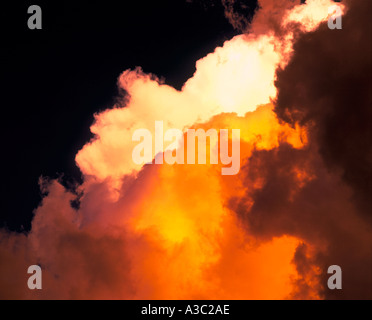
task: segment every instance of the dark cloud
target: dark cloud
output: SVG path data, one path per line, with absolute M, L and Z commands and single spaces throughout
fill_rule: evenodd
M 236 211 L 250 234 L 265 240 L 286 234 L 302 238 L 306 243 L 299 246 L 293 260 L 301 277 L 296 280 L 296 288 L 292 298 L 309 297 L 309 278 L 319 266 L 319 284 L 322 297 L 330 299 L 372 299 L 372 234 L 371 211 L 371 83 L 371 1 L 354 1 L 345 4 L 350 8 L 343 18 L 343 30 L 330 30 L 325 22 L 314 32 L 301 35 L 295 43 L 293 56 L 286 69 L 278 71 L 276 85 L 279 91 L 275 110 L 280 120 L 293 124 L 299 124 L 308 128 L 309 143 L 306 149 L 297 150 L 283 143 L 278 148 L 268 151 L 256 151 L 241 170 L 247 190 L 245 197 L 231 199 L 229 206 Z M 327 267 L 335 264 L 341 266 L 343 273 L 343 290 L 329 290 L 327 286 Z
M 320 267 L 320 289 L 324 298 L 334 298 L 343 299 L 372 297 L 371 260 L 371 225 L 365 224 L 359 213 L 358 206 L 353 202 L 352 191 L 337 173 L 330 172 L 324 164 L 321 157 L 317 152 L 315 145 L 302 150 L 298 150 L 283 143 L 280 147 L 269 151 L 256 151 L 242 169 L 245 176 L 244 184 L 248 186 L 245 198 L 231 199 L 230 206 L 236 212 L 243 222 L 249 233 L 260 239 L 267 240 L 284 235 L 289 235 L 298 237 L 313 247 L 313 255 L 306 257 L 304 248 L 299 247 L 294 259 L 298 271 L 302 278 L 297 281 L 297 289 L 293 294 L 294 298 L 308 297 L 309 281 L 304 280 L 311 276 L 316 266 Z M 340 291 L 331 291 L 326 287 L 328 277 L 327 270 L 329 265 L 340 265 L 344 273 L 343 280 L 345 284 L 344 289 Z
M 329 167 L 343 171 L 344 180 L 354 188 L 354 194 L 362 208 L 363 213 L 371 218 L 371 179 L 372 157 L 371 140 L 372 130 L 372 87 L 371 14 L 371 1 L 351 1 L 349 10 L 342 20 L 343 25 L 341 30 L 330 30 L 325 22 L 317 31 L 302 35 L 294 46 L 295 53 L 289 65 L 283 70 L 279 71 L 276 83 L 278 94 L 276 112 L 282 120 L 292 123 L 309 124 L 311 128 L 310 132 L 311 138 L 317 141 L 321 154 Z
M 258 9 L 258 5 L 257 1 L 252 0 L 248 1 L 247 0 L 243 1 L 239 0 L 222 0 L 222 4 L 225 10 L 225 15 L 228 20 L 235 29 L 241 32 L 245 32 L 249 28 L 254 12 Z

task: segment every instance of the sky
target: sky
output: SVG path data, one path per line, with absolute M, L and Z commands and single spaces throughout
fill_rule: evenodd
M 167 79 L 167 83 L 178 88 L 195 72 L 195 62 L 210 52 L 237 33 L 225 18 L 222 4 L 213 5 L 209 2 L 162 1 L 130 4 L 126 1 L 66 1 L 56 4 L 46 1 L 38 2 L 43 11 L 43 29 L 33 32 L 27 28 L 27 8 L 34 3 L 29 1 L 7 2 L 1 11 L 2 35 L 1 84 L 4 89 L 2 105 L 6 106 L 7 118 L 14 119 L 21 111 L 23 116 L 16 121 L 4 121 L 1 129 L 4 136 L 12 132 L 13 139 L 4 139 L 4 149 L 14 156 L 5 158 L 6 183 L 2 185 L 2 191 L 5 196 L 1 204 L 0 225 L 11 230 L 29 230 L 33 211 L 41 200 L 38 184 L 40 175 L 56 178 L 62 176 L 66 183 L 81 179 L 81 174 L 75 164 L 74 155 L 91 137 L 89 130 L 94 113 L 110 107 L 119 93 L 116 85 L 117 77 L 126 69 L 140 66 L 145 70 Z M 22 193 L 22 201 L 18 200 Z
M 113 2 L 39 2 L 43 15 L 43 30 L 28 30 L 27 25 L 29 1 L 5 6 L 1 13 L 2 46 L 1 59 L 3 162 L 4 172 L 0 218 L 0 299 L 372 299 L 371 134 L 371 3 L 363 0 L 335 2 L 329 0 L 283 1 L 191 0 L 128 4 Z M 218 163 L 139 164 L 133 161 L 133 135 L 136 130 L 147 130 L 151 136 L 156 136 L 156 121 L 163 121 L 164 131 L 177 129 L 188 142 L 187 129 L 240 130 L 239 152 L 230 156 L 239 166 L 237 174 L 223 175 L 222 153 Z M 43 273 L 43 290 L 29 290 L 26 286 L 29 265 L 39 265 Z M 331 290 L 327 284 L 331 264 L 342 268 L 342 289 Z M 341 9 L 342 29 L 329 29 L 329 8 L 336 4 Z M 151 153 L 150 159 L 186 152 L 177 137 L 175 150 L 160 149 L 160 154 Z M 216 147 L 206 154 L 222 150 L 211 137 L 208 144 Z M 234 148 L 235 136 L 229 135 L 226 141 Z

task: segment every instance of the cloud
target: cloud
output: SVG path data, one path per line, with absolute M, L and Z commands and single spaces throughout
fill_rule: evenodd
M 371 121 L 372 117 L 371 108 L 371 45 L 369 40 L 370 36 L 371 25 L 367 16 L 370 10 L 370 4 L 362 1 L 350 2 L 349 12 L 343 17 L 343 30 L 329 30 L 326 24 L 322 24 L 317 31 L 303 35 L 294 45 L 294 55 L 288 66 L 283 70 L 278 72 L 278 77 L 276 84 L 279 91 L 276 106 L 276 111 L 280 118 L 290 123 L 311 124 L 311 136 L 319 145 L 320 152 L 330 168 L 338 167 L 342 172 L 344 178 L 355 190 L 355 195 L 364 207 L 363 211 L 370 214 L 371 174 L 371 167 L 372 155 L 370 146 L 371 138 Z
M 33 218 L 31 231 L 26 235 L 0 230 L 0 297 L 6 299 L 198 299 L 369 298 L 371 285 L 371 225 L 368 219 L 368 198 L 363 175 L 370 174 L 367 128 L 368 101 L 368 44 L 362 41 L 368 33 L 354 23 L 364 16 L 365 4 L 358 9 L 348 3 L 344 19 L 345 33 L 340 35 L 326 27 L 329 1 L 314 0 L 303 6 L 290 1 L 283 2 L 263 1 L 250 26 L 250 33 L 236 36 L 196 63 L 196 72 L 179 91 L 140 69 L 124 71 L 118 80 L 119 89 L 128 93 L 112 107 L 96 115 L 91 130 L 95 137 L 77 153 L 76 162 L 84 176 L 84 183 L 69 191 L 57 180 L 42 179 L 40 183 L 44 197 Z M 220 165 L 136 165 L 131 158 L 133 148 L 132 135 L 137 128 L 146 128 L 153 133 L 155 120 L 163 120 L 165 128 L 241 129 L 241 170 L 237 176 L 222 176 Z M 344 290 L 330 292 L 326 287 L 327 267 L 333 264 L 341 265 L 343 272 Z M 33 292 L 27 288 L 27 266 L 38 263 L 43 269 L 43 290 Z M 357 38 L 352 40 L 352 29 Z

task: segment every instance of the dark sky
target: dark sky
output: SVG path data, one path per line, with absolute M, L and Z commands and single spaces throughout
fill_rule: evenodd
M 193 74 L 195 62 L 234 35 L 235 31 L 225 18 L 223 8 L 219 1 L 195 1 L 191 3 L 184 0 L 156 1 L 105 1 L 19 1 L 1 5 L 1 100 L 2 122 L 1 126 L 2 148 L 2 170 L 0 226 L 13 230 L 29 230 L 33 212 L 42 199 L 37 181 L 41 175 L 55 178 L 63 174 L 64 183 L 80 180 L 80 173 L 74 162 L 75 153 L 90 139 L 89 127 L 93 120 L 93 114 L 111 106 L 117 94 L 116 79 L 125 69 L 141 66 L 144 70 L 165 78 L 166 83 L 179 88 Z M 31 30 L 27 29 L 28 7 L 35 4 L 42 8 L 43 30 Z

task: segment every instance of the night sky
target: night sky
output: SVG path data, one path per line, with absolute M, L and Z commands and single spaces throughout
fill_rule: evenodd
M 93 114 L 112 106 L 115 97 L 121 94 L 117 89 L 116 80 L 122 71 L 139 66 L 165 80 L 167 84 L 179 89 L 195 70 L 195 62 L 210 52 L 237 33 L 224 16 L 224 10 L 221 2 L 209 1 L 195 1 L 191 3 L 184 1 L 98 1 L 37 1 L 18 1 L 1 5 L 1 85 L 2 123 L 1 127 L 3 174 L 1 189 L 2 197 L 0 213 L 0 226 L 13 231 L 29 230 L 33 212 L 42 199 L 37 181 L 41 175 L 53 178 L 59 177 L 66 186 L 75 181 L 81 181 L 80 170 L 75 166 L 74 155 L 91 138 L 89 127 L 93 121 Z M 27 8 L 34 3 L 41 7 L 43 16 L 43 30 L 29 30 L 27 26 Z M 254 13 L 255 3 L 249 8 L 245 8 L 247 15 Z

